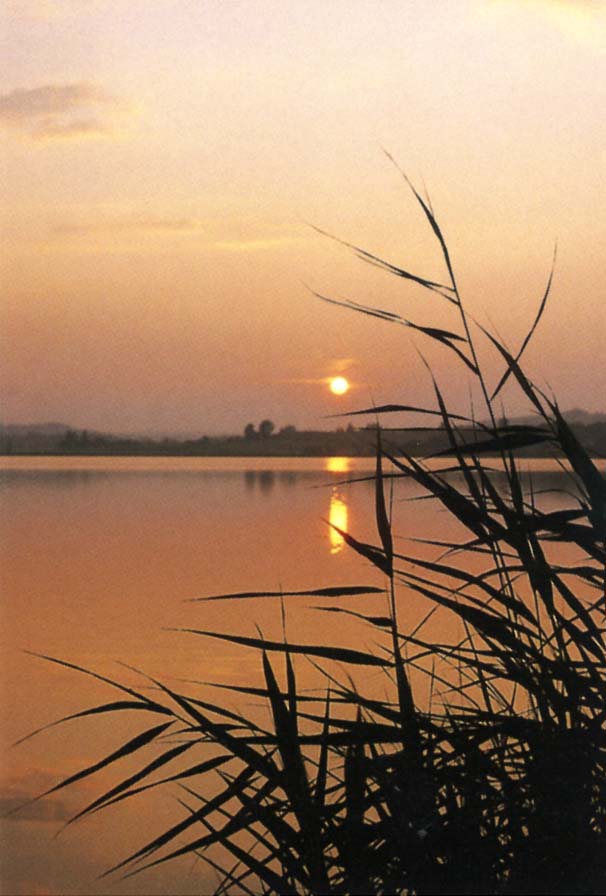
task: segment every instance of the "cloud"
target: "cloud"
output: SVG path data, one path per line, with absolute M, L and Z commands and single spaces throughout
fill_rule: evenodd
M 604 12 L 604 5 L 603 0 L 523 0 L 529 6 L 534 6 L 550 13 L 564 12 L 575 17 L 593 18 L 602 16 Z
M 604 33 L 603 29 L 606 22 L 606 13 L 603 1 L 588 0 L 547 0 L 533 0 L 533 4 L 553 26 L 566 36 L 580 43 L 592 44 L 603 48 Z
M 88 83 L 45 85 L 33 88 L 17 88 L 0 95 L 0 125 L 18 132 L 34 140 L 64 139 L 108 135 L 114 132 L 123 104 L 97 85 Z
M 284 247 L 300 241 L 298 237 L 275 237 L 271 238 L 246 240 L 220 240 L 213 243 L 213 248 L 221 250 L 240 252 L 252 252 L 268 250 Z
M 283 379 L 276 381 L 281 383 L 311 385 L 322 385 L 330 383 L 336 375 L 341 375 L 347 372 L 359 362 L 354 358 L 349 357 L 347 358 L 335 358 L 327 362 L 328 374 L 322 377 L 302 377 Z
M 566 9 L 583 14 L 601 13 L 604 9 L 604 4 L 603 0 L 492 0 L 494 5 L 505 5 L 515 7 L 541 7 L 547 10 L 562 9 Z
M 82 799 L 91 799 L 96 792 L 94 783 L 89 780 L 82 783 L 84 788 L 78 794 L 67 793 L 63 796 L 48 792 L 56 785 L 61 776 L 60 770 L 40 767 L 30 767 L 25 771 L 8 776 L 0 792 L 0 817 L 7 822 L 38 822 L 49 823 L 64 822 L 73 816 L 77 810 L 78 804 Z M 44 793 L 49 794 L 39 799 L 35 798 Z M 84 757 L 80 757 L 84 763 Z
M 197 219 L 187 218 L 153 217 L 139 216 L 126 217 L 104 218 L 76 223 L 59 224 L 53 228 L 53 233 L 58 236 L 72 236 L 102 234 L 118 234 L 134 232 L 159 233 L 187 233 L 200 230 L 202 225 Z
M 542 4 L 547 6 L 549 5 L 567 7 L 577 10 L 579 9 L 590 12 L 596 12 L 603 11 L 603 0 L 539 0 Z
M 55 799 L 48 799 L 28 803 L 32 795 L 22 792 L 15 792 L 8 795 L 0 796 L 0 816 L 7 820 L 15 822 L 35 821 L 48 823 L 68 820 L 72 814 L 64 803 Z
M 247 254 L 288 249 L 301 243 L 304 238 L 291 231 L 259 232 L 258 228 L 243 226 L 241 221 L 230 220 L 229 225 L 215 217 L 196 214 L 197 209 L 192 207 L 181 208 L 173 204 L 155 207 L 153 203 L 130 205 L 112 202 L 107 202 L 89 206 L 67 206 L 56 210 L 43 227 L 45 245 L 52 248 L 88 251 L 93 245 L 96 251 L 103 247 L 137 248 L 144 251 L 151 246 L 159 246 L 161 241 L 173 247 L 178 243 L 195 244 L 197 250 L 216 253 Z M 227 238 L 228 229 L 242 235 L 232 238 Z
M 516 13 L 520 11 L 538 14 L 549 25 L 556 28 L 570 39 L 580 42 L 603 47 L 604 33 L 604 27 L 606 23 L 606 5 L 603 0 L 491 0 L 491 9 L 501 11 Z

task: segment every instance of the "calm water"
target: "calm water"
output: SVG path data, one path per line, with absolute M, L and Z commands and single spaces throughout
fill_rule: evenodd
M 29 459 L 7 458 L 0 460 L 3 677 L 2 805 L 6 809 L 47 788 L 85 763 L 117 748 L 129 724 L 94 720 L 75 721 L 10 750 L 9 744 L 32 729 L 87 706 L 113 699 L 116 694 L 89 678 L 49 665 L 22 651 L 49 654 L 141 686 L 134 673 L 117 665 L 121 661 L 170 682 L 178 678 L 239 684 L 259 680 L 260 660 L 255 652 L 168 629 L 190 627 L 253 635 L 257 623 L 269 638 L 280 634 L 279 605 L 273 600 L 205 604 L 186 602 L 198 596 L 246 590 L 292 590 L 343 584 L 382 584 L 380 575 L 345 547 L 326 521 L 348 529 L 361 540 L 375 541 L 371 483 L 343 484 L 344 478 L 371 473 L 373 461 L 340 459 L 201 459 L 139 458 Z M 53 839 L 65 819 L 100 792 L 93 784 L 35 804 L 5 823 L 5 852 L 1 877 L 6 894 L 107 894 L 109 884 L 94 880 L 100 872 L 182 815 L 169 799 L 154 797 L 128 809 L 128 803 L 79 824 Z M 318 600 L 300 598 L 288 604 L 287 630 L 291 641 L 371 647 L 377 633 L 339 614 L 319 614 L 311 608 Z M 414 501 L 414 487 L 408 484 L 395 491 L 394 514 L 399 549 L 412 551 L 407 538 L 415 536 L 455 537 L 462 535 L 430 501 Z M 207 891 L 205 870 L 186 861 L 111 887 L 116 894 L 193 894 Z M 413 626 L 427 609 L 421 598 L 403 595 L 400 620 Z M 559 481 L 547 462 L 533 462 L 539 484 L 549 488 Z M 383 613 L 385 606 L 381 597 L 356 597 L 351 608 Z M 302 684 L 317 685 L 317 674 L 303 662 L 296 667 Z M 432 622 L 435 636 L 445 635 L 453 621 L 441 616 Z M 369 687 L 382 685 L 369 679 L 382 673 L 364 672 Z M 200 695 L 203 685 L 181 685 Z

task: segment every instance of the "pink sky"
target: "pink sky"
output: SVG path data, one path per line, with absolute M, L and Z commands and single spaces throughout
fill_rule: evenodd
M 468 379 L 446 354 L 405 331 L 322 304 L 306 288 L 399 311 L 419 323 L 448 326 L 452 321 L 441 305 L 418 290 L 367 267 L 308 227 L 308 221 L 427 277 L 443 277 L 442 262 L 425 220 L 381 150 L 384 145 L 419 184 L 424 179 L 450 242 L 465 301 L 481 323 L 491 322 L 515 349 L 523 338 L 543 293 L 556 237 L 560 248 L 551 303 L 527 356 L 530 375 L 555 389 L 562 405 L 603 410 L 606 391 L 604 261 L 606 148 L 606 14 L 602 3 L 517 0 L 367 0 L 228 2 L 217 0 L 17 0 L 5 4 L 0 36 L 6 72 L 0 100 L 4 197 L 0 377 L 3 422 L 62 421 L 76 426 L 123 431 L 151 429 L 229 432 L 269 415 L 279 426 L 326 427 L 325 414 L 378 401 L 428 402 L 433 391 L 416 349 L 426 354 L 451 401 L 464 410 L 468 400 Z M 329 395 L 323 379 L 344 372 L 356 387 L 345 399 Z

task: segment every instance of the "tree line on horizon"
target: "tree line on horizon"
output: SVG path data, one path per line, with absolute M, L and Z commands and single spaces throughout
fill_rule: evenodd
M 14 427 L 0 427 L 0 455 L 92 455 L 143 456 L 147 455 L 202 456 L 325 456 L 329 455 L 370 456 L 374 453 L 376 423 L 371 423 L 359 428 L 350 423 L 346 427 L 340 426 L 333 430 L 299 430 L 291 423 L 278 428 L 270 418 L 264 418 L 256 425 L 251 421 L 245 425 L 241 435 L 207 436 L 185 439 L 174 437 L 155 438 L 149 437 L 121 436 L 76 428 Z M 390 435 L 393 445 L 413 453 L 429 455 L 447 448 L 447 438 L 442 426 L 393 429 Z M 606 421 L 573 424 L 572 429 L 588 451 L 596 457 L 606 457 Z M 542 445 L 529 447 L 524 453 L 528 456 L 541 456 Z

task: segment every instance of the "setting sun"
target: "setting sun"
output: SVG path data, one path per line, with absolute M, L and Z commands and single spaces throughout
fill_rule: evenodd
M 343 395 L 348 391 L 350 387 L 349 383 L 346 378 L 340 376 L 333 378 L 330 382 L 329 387 L 332 393 L 336 395 Z

